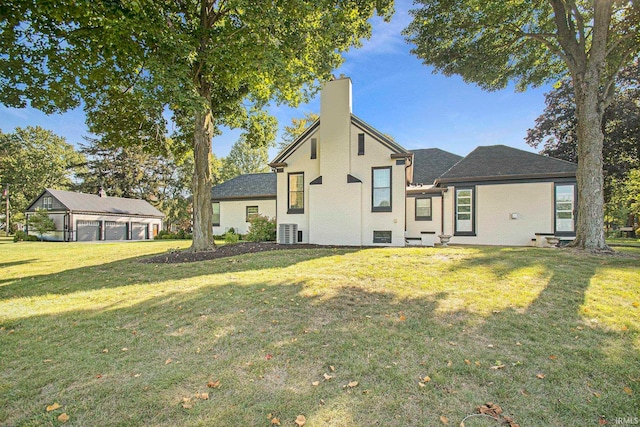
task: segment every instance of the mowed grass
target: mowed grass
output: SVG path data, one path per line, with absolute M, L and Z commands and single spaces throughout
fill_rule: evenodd
M 94 426 L 273 426 L 295 426 L 296 416 L 305 415 L 307 426 L 419 426 L 456 425 L 486 402 L 494 402 L 522 426 L 587 426 L 640 416 L 640 250 L 627 248 L 618 256 L 583 256 L 569 250 L 483 247 L 286 250 L 180 265 L 143 264 L 140 258 L 189 244 L 175 241 L 91 244 L 30 242 L 15 244 L 0 241 L 0 425 L 19 426 L 60 425 L 59 416 L 64 413 L 70 418 L 65 425 Z M 476 416 L 465 421 L 467 427 L 498 424 Z M 60 409 L 45 410 L 56 402 Z

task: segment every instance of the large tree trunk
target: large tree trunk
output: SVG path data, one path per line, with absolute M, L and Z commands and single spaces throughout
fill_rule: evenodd
M 598 91 L 599 77 L 594 69 L 590 74 L 588 70 L 583 79 L 574 79 L 574 85 L 576 101 L 578 156 L 577 184 L 578 192 L 578 209 L 576 233 L 576 237 L 572 245 L 579 248 L 597 251 L 610 250 L 605 242 L 604 229 L 604 214 L 603 145 L 604 137 L 602 129 L 603 107 L 599 100 Z
M 198 111 L 195 115 L 194 148 L 193 152 L 194 158 L 193 197 L 193 239 L 191 250 L 195 252 L 202 251 L 213 250 L 215 246 L 212 227 L 212 212 L 211 195 L 212 181 L 209 160 L 212 152 L 211 145 L 213 134 L 213 127 L 211 110 L 207 107 L 205 111 Z

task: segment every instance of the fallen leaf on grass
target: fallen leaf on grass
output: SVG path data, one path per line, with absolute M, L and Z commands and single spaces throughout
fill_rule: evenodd
M 599 418 L 598 424 L 601 425 L 605 425 L 609 423 L 605 419 L 601 417 L 602 418 Z
M 306 417 L 303 415 L 298 415 L 295 421 L 296 424 L 300 427 L 304 426 L 306 423 Z
M 554 360 L 558 359 L 557 358 L 557 356 L 555 355 L 551 355 L 550 354 L 549 359 Z
M 270 422 L 273 426 L 274 425 L 280 426 L 281 425 L 280 420 L 276 417 L 275 417 L 270 420 Z
M 624 393 L 629 394 L 627 395 L 632 395 L 633 391 L 632 390 L 630 387 L 624 387 L 623 389 Z
M 207 387 L 212 388 L 218 388 L 220 385 L 220 381 L 219 379 L 215 381 L 210 381 L 207 383 Z
M 633 307 L 638 308 L 640 305 L 640 303 L 636 302 L 633 302 L 632 305 Z
M 505 365 L 503 364 L 498 364 L 500 365 L 495 365 L 490 367 L 490 369 L 498 370 L 499 369 L 504 369 L 505 367 Z
M 61 406 L 58 402 L 55 403 L 51 405 L 47 406 L 46 411 L 49 412 L 53 411 L 57 409 L 61 408 Z
M 464 359 L 465 364 L 470 365 L 471 363 L 471 361 L 467 359 Z
M 329 375 L 325 373 L 324 372 L 323 376 L 326 381 L 330 380 L 334 377 L 330 375 Z
M 422 382 L 426 383 L 431 381 L 431 378 L 428 376 L 426 376 L 422 378 Z
M 265 357 L 266 360 L 271 360 L 273 357 L 273 355 L 269 354 L 268 353 Z
M 313 381 L 311 384 L 314 386 L 317 386 L 321 383 L 318 381 Z
M 449 422 L 448 418 L 444 416 L 440 416 L 440 421 L 444 424 L 448 424 Z
M 209 400 L 209 393 L 207 392 L 202 393 L 196 394 L 197 397 L 202 400 Z
M 330 365 L 329 368 L 331 372 L 335 372 L 335 367 Z
M 543 379 L 545 378 L 545 374 L 539 373 L 535 376 L 539 379 Z
M 352 388 L 357 386 L 358 384 L 358 382 L 356 381 L 352 381 L 347 384 L 347 387 Z
M 66 413 L 62 413 L 57 417 L 58 421 L 62 423 L 65 423 L 70 420 L 68 419 L 70 418 Z
M 193 405 L 190 398 L 183 398 L 182 403 L 182 407 L 185 409 L 190 409 L 194 406 Z
M 170 358 L 169 358 L 167 360 L 166 358 L 165 365 L 171 364 L 169 363 L 172 363 L 172 359 Z

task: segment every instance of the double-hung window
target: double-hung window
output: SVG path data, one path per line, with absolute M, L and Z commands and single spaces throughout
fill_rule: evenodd
M 421 197 L 423 198 L 416 197 L 415 202 L 415 221 L 432 221 L 432 197 Z
M 301 172 L 297 173 L 288 173 L 288 213 L 304 213 L 304 173 Z
M 391 184 L 391 175 L 392 167 L 376 167 L 372 169 L 372 212 L 392 212 Z

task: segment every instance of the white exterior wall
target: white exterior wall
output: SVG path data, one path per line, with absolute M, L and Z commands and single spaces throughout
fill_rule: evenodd
M 220 201 L 220 226 L 213 226 L 213 235 L 222 235 L 232 227 L 239 234 L 247 234 L 250 225 L 246 220 L 246 210 L 247 206 L 258 206 L 258 214 L 272 218 L 276 217 L 276 199 L 268 200 L 252 200 L 230 201 Z
M 452 235 L 450 243 L 455 244 L 499 245 L 518 246 L 529 246 L 536 233 L 554 233 L 554 182 L 542 182 L 540 183 L 523 183 L 479 185 L 475 185 L 475 236 L 455 236 L 454 232 L 455 208 L 455 187 L 449 187 L 444 196 L 445 210 L 444 226 L 446 234 Z M 517 214 L 517 219 L 510 219 L 513 213 Z
M 392 246 L 404 246 L 405 189 L 406 185 L 405 165 L 396 165 L 396 160 L 390 158 L 393 151 L 369 135 L 365 135 L 365 155 L 358 156 L 358 134 L 365 132 L 351 123 L 351 80 L 339 79 L 326 84 L 321 94 L 321 117 L 319 129 L 307 137 L 285 161 L 287 165 L 277 176 L 277 195 L 278 201 L 277 214 L 278 224 L 296 224 L 302 233 L 302 243 L 357 246 L 373 244 L 373 231 L 392 231 Z M 392 212 L 372 212 L 372 167 L 391 167 L 392 201 Z M 288 215 L 288 175 L 296 172 L 304 172 L 304 213 Z M 310 159 L 312 138 L 317 139 L 317 159 Z M 347 175 L 351 175 L 363 182 L 348 182 Z M 309 184 L 322 175 L 322 184 Z
M 302 231 L 302 239 L 301 243 L 309 243 L 309 214 L 310 198 L 309 183 L 320 176 L 320 161 L 323 149 L 318 130 L 310 135 L 286 161 L 289 166 L 284 168 L 284 172 L 277 173 L 277 224 L 298 224 L 298 231 Z M 288 173 L 304 172 L 304 213 L 288 214 Z M 311 138 L 317 139 L 317 159 L 310 159 L 311 151 Z
M 362 240 L 362 245 L 373 245 L 373 231 L 392 231 L 392 237 L 391 246 L 405 246 L 404 234 L 405 228 L 406 185 L 406 164 L 396 165 L 396 159 L 391 159 L 392 151 L 383 145 L 370 135 L 365 133 L 365 148 L 364 155 L 358 155 L 358 134 L 365 132 L 355 126 L 351 126 L 351 138 L 350 161 L 351 174 L 362 180 L 361 208 L 362 214 L 361 226 Z M 392 212 L 372 212 L 372 167 L 392 167 L 391 180 L 391 198 Z M 381 244 L 388 247 L 388 244 Z
M 416 221 L 415 216 L 415 204 L 416 196 L 408 196 L 406 206 L 407 211 L 406 216 L 407 220 L 406 231 L 406 236 L 409 238 L 421 238 L 421 232 L 434 232 L 436 237 L 441 234 L 442 220 L 442 197 L 438 194 L 434 194 L 432 195 L 419 195 L 416 197 L 431 197 L 432 203 L 432 220 L 422 220 Z

